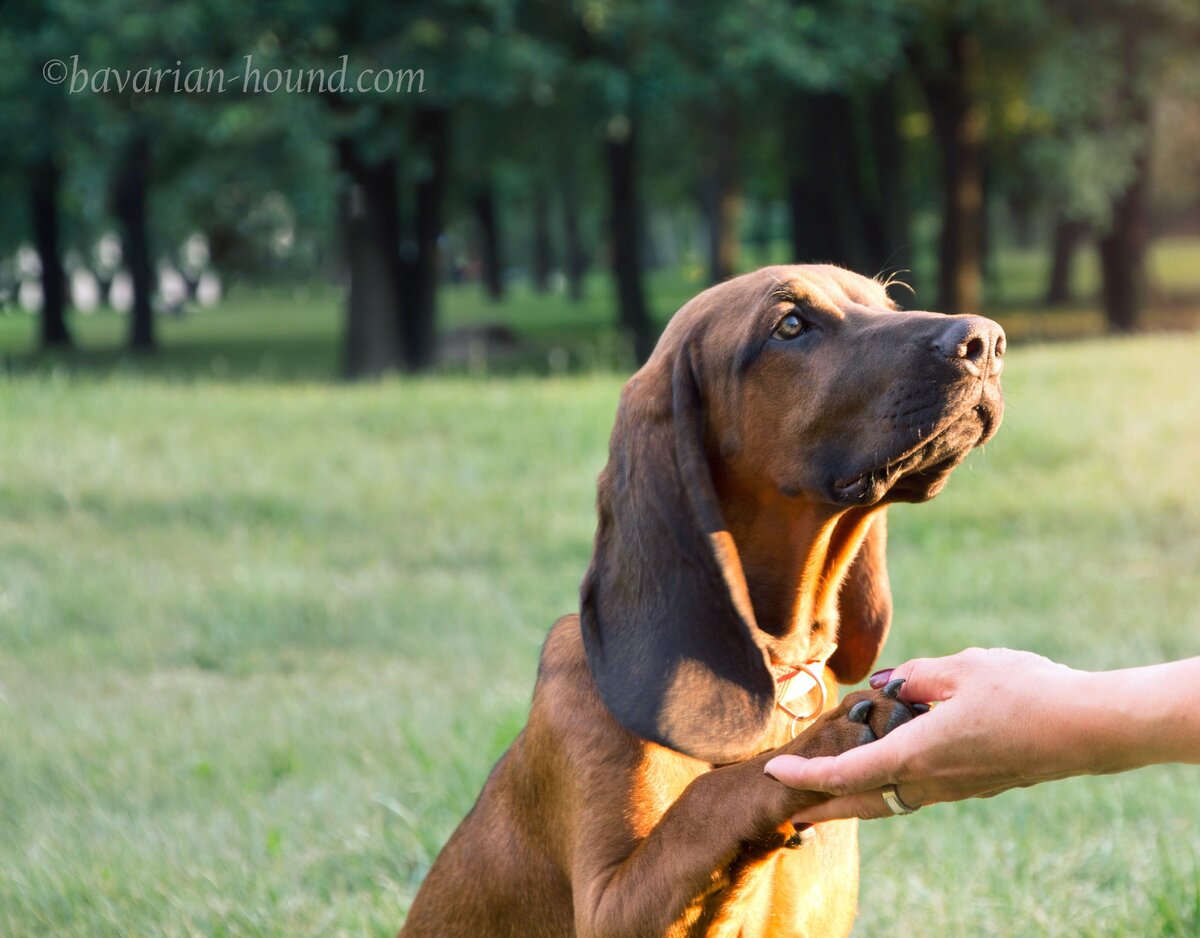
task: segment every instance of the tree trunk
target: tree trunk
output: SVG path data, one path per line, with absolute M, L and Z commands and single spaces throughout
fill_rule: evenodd
M 399 262 L 399 229 L 396 163 L 392 158 L 371 166 L 362 162 L 352 141 L 343 137 L 338 143 L 339 164 L 349 179 L 341 197 L 341 214 L 345 263 L 349 278 L 343 339 L 343 369 L 346 376 L 352 378 L 375 376 L 400 367 L 400 303 L 397 273 Z
M 34 168 L 31 189 L 32 202 L 31 206 L 36 248 L 41 266 L 42 299 L 41 320 L 41 344 L 43 348 L 68 347 L 73 343 L 66 319 L 66 282 L 59 252 L 59 225 L 58 202 L 60 172 L 52 158 L 47 157 Z
M 96 281 L 98 293 L 97 302 L 99 308 L 108 308 L 111 304 L 111 290 L 114 272 L 101 272 L 93 267 L 91 271 Z
M 242 241 L 235 227 L 229 224 L 213 224 L 203 232 L 209 246 L 209 265 L 218 271 L 227 284 L 230 280 L 232 271 L 236 269 L 234 259 L 241 247 Z M 346 170 L 341 155 L 342 142 L 338 141 L 339 164 Z
M 739 186 L 737 159 L 737 135 L 736 118 L 730 111 L 722 109 L 709 124 L 714 132 L 711 150 L 712 155 L 702 198 L 708 228 L 709 282 L 717 283 L 730 278 L 736 270 L 740 243 L 740 220 L 742 208 L 742 198 Z
M 775 200 L 758 198 L 751 202 L 750 215 L 751 221 L 748 233 L 747 242 L 752 249 L 755 260 L 755 266 L 763 266 L 770 263 L 771 251 L 775 229 Z
M 546 187 L 540 180 L 534 183 L 533 196 L 533 229 L 532 283 L 536 293 L 546 293 L 549 288 L 549 282 L 553 267 L 553 257 L 549 224 L 550 207 Z
M 1027 250 L 1032 249 L 1035 245 L 1034 208 L 1033 194 L 1027 190 L 1021 189 L 1009 195 L 1008 204 L 1015 244 L 1020 248 Z
M 486 293 L 495 302 L 502 302 L 504 294 L 503 265 L 497 219 L 494 186 L 490 182 L 478 189 L 472 198 L 472 208 L 478 225 L 480 244 L 481 273 Z
M 915 73 L 927 99 L 940 155 L 942 195 L 942 222 L 938 253 L 938 308 L 947 313 L 978 313 L 982 305 L 982 267 L 984 244 L 984 204 L 985 130 L 983 108 L 978 92 L 981 64 L 979 39 L 956 26 L 945 32 L 943 47 L 946 67 L 933 68 L 918 51 L 914 56 Z
M 577 170 L 570 140 L 564 144 L 563 156 L 560 169 L 562 217 L 565 255 L 565 270 L 569 299 L 574 302 L 582 301 L 584 293 L 584 281 L 588 264 L 587 256 L 582 244 L 580 197 Z
M 1146 181 L 1146 166 L 1140 165 L 1132 182 L 1114 201 L 1110 231 L 1098 241 L 1102 279 L 1103 305 L 1110 330 L 1124 334 L 1138 329 L 1145 284 L 1145 254 L 1147 242 Z
M 1045 299 L 1046 305 L 1065 305 L 1072 301 L 1072 277 L 1075 257 L 1079 243 L 1086 229 L 1084 224 L 1059 215 L 1055 219 L 1052 237 L 1052 246 L 1051 267 Z
M 891 78 L 870 89 L 866 99 L 868 146 L 873 172 L 870 186 L 864 186 L 862 220 L 866 265 L 862 273 L 879 274 L 888 269 L 908 268 L 911 264 L 908 228 L 908 209 L 904 182 L 903 145 L 899 128 L 899 104 L 895 78 Z
M 619 324 L 633 339 L 635 353 L 639 363 L 645 362 L 653 350 L 656 337 L 645 302 L 641 272 L 639 243 L 640 213 L 636 182 L 636 148 L 635 129 L 631 126 L 624 134 L 610 135 L 606 145 L 606 152 L 610 194 L 610 234 L 613 271 L 617 289 Z
M 996 270 L 994 264 L 993 242 L 991 221 L 992 215 L 992 205 L 990 197 L 993 188 L 992 169 L 985 153 L 980 198 L 981 202 L 980 215 L 980 267 L 984 283 L 995 283 Z M 982 309 L 982 293 L 979 305 Z
M 788 190 L 793 259 L 797 262 L 829 262 L 855 269 L 864 267 L 857 212 L 861 203 L 858 182 L 855 176 L 856 146 L 851 98 L 846 94 L 830 93 L 805 93 L 793 99 L 782 125 L 790 131 L 784 142 L 792 168 Z
M 196 303 L 198 299 L 199 288 L 201 280 L 201 272 L 191 272 L 185 264 L 177 264 L 176 268 L 185 286 L 185 298 L 188 303 Z
M 149 242 L 146 205 L 150 160 L 148 138 L 144 132 L 139 132 L 130 144 L 116 179 L 115 208 L 122 227 L 122 256 L 131 276 L 133 297 L 128 344 L 131 350 L 140 352 L 153 351 L 156 347 L 155 323 L 152 305 L 152 299 L 155 287 Z
M 415 204 L 415 249 L 402 260 L 402 307 L 401 334 L 404 365 L 410 373 L 425 370 L 433 364 L 436 354 L 436 297 L 439 260 L 438 240 L 441 234 L 441 214 L 449 168 L 449 117 L 446 109 L 419 109 L 414 117 L 413 137 L 417 145 L 425 154 L 429 163 L 428 174 L 416 185 Z
M 1134 158 L 1134 172 L 1128 186 L 1113 199 L 1109 230 L 1099 241 L 1103 301 L 1109 330 L 1122 333 L 1132 332 L 1139 327 L 1145 288 L 1145 256 L 1149 238 L 1148 207 L 1151 106 L 1149 99 L 1139 87 L 1142 79 L 1139 67 L 1139 36 L 1133 27 L 1123 29 L 1121 55 L 1122 75 L 1121 100 L 1129 120 L 1141 132 L 1142 142 Z

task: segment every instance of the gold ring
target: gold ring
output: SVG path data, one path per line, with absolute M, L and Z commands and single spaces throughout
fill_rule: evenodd
M 913 807 L 905 803 L 898 794 L 897 785 L 892 784 L 884 787 L 882 791 L 882 796 L 885 803 L 893 815 L 908 815 L 913 813 L 918 810 L 920 806 Z

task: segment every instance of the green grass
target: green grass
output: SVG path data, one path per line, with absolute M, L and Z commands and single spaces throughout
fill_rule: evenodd
M 0 936 L 393 934 L 438 846 L 469 807 L 489 768 L 523 723 L 542 637 L 556 615 L 573 610 L 594 527 L 594 479 L 602 464 L 620 379 L 606 374 L 482 381 L 450 376 L 347 387 L 310 382 L 333 368 L 322 297 L 252 313 L 248 304 L 163 325 L 179 344 L 160 360 L 16 364 L 0 389 Z M 898 614 L 886 661 L 996 643 L 1036 650 L 1081 667 L 1114 668 L 1196 653 L 1200 630 L 1200 380 L 1200 335 L 1171 335 L 1014 348 L 1006 370 L 1008 413 L 998 439 L 969 460 L 937 501 L 893 512 L 891 564 Z M 893 935 L 898 927 L 919 935 L 1193 935 L 1200 932 L 1200 768 L 1163 767 L 1116 778 L 1075 780 L 864 826 L 860 936 Z M 273 352 L 272 324 L 289 317 L 293 357 Z M 223 340 L 224 320 L 244 316 L 245 336 Z M 92 317 L 97 344 L 121 322 Z

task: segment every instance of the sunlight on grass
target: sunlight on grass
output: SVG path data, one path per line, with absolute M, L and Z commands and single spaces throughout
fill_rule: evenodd
M 393 934 L 428 864 L 525 718 L 541 638 L 556 616 L 574 609 L 594 527 L 594 479 L 601 467 L 621 379 L 600 375 L 551 380 L 439 378 L 355 386 L 167 380 L 127 370 L 105 380 L 53 371 L 0 379 L 0 638 L 0 935 Z M 1110 668 L 1196 653 L 1200 622 L 1200 489 L 1200 384 L 1194 376 L 1200 338 L 1194 334 L 1015 348 L 1006 369 L 1008 412 L 998 438 L 969 460 L 937 501 L 895 510 L 890 554 L 898 617 L 885 660 L 995 643 L 1035 649 L 1081 667 Z M 924 935 L 1187 934 L 1197 921 L 1194 856 L 1200 854 L 1198 770 L 1165 767 L 1120 778 L 1078 780 L 863 827 L 862 936 L 893 935 L 898 921 Z

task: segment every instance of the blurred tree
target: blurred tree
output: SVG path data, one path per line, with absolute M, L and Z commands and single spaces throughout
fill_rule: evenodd
M 641 270 L 641 255 L 640 194 L 637 179 L 637 122 L 636 111 L 628 114 L 615 115 L 610 122 L 606 149 L 610 202 L 610 247 L 618 301 L 619 323 L 633 339 L 635 355 L 639 363 L 647 361 L 658 337 L 646 302 Z
M 1052 224 L 1051 243 L 1051 261 L 1044 300 L 1047 305 L 1064 305 L 1071 302 L 1073 297 L 1072 287 L 1076 255 L 1080 244 L 1088 232 L 1088 226 L 1084 223 L 1065 215 L 1060 212 L 1054 216 Z
M 129 345 L 153 348 L 156 274 L 172 266 L 195 292 L 198 272 L 180 252 L 201 231 L 212 262 L 232 277 L 317 271 L 339 241 L 347 277 L 344 366 L 351 376 L 427 368 L 434 361 L 437 280 L 473 252 L 442 259 L 442 244 L 473 243 L 488 294 L 503 295 L 505 259 L 523 258 L 535 289 L 546 289 L 561 268 L 572 297 L 580 297 L 597 226 L 615 278 L 619 326 L 643 360 L 658 336 L 642 282 L 647 265 L 664 259 L 719 281 L 742 268 L 743 204 L 751 198 L 759 255 L 769 256 L 787 213 L 794 256 L 878 272 L 908 246 L 909 187 L 918 186 L 922 202 L 939 201 L 938 304 L 949 312 L 979 308 L 989 245 L 989 206 L 1027 243 L 1042 208 L 1054 221 L 1049 302 L 1066 299 L 1075 247 L 1089 231 L 1099 238 L 1106 313 L 1114 330 L 1136 327 L 1149 237 L 1153 117 L 1164 88 L 1197 70 L 1194 54 L 1200 10 L 1192 0 L 970 0 L 751 0 L 740 6 L 705 0 L 683 7 L 668 0 L 489 0 L 484 5 L 438 0 L 417 7 L 291 0 L 287 4 L 168 3 L 163 0 L 13 0 L 0 31 L 0 129 L 9 141 L 0 186 L 23 203 L 0 230 L 6 249 L 21 225 L 40 257 L 43 345 L 69 344 L 67 277 L 84 263 L 106 293 L 118 253 L 135 286 Z M 190 66 L 221 67 L 229 74 L 286 72 L 289 81 L 345 71 L 342 87 L 203 95 L 140 87 L 76 92 L 39 76 L 43 63 L 79 51 L 79 66 L 125 73 Z M 366 69 L 392 79 L 387 90 L 351 87 Z M 96 244 L 115 227 L 122 249 L 97 258 Z M 0 268 L 0 294 L 13 276 Z
M 66 323 L 67 287 L 60 252 L 59 219 L 59 200 L 61 173 L 55 158 L 48 154 L 32 169 L 30 183 L 35 247 L 40 261 L 42 290 L 41 329 L 42 347 L 71 346 L 71 336 Z
M 784 8 L 789 18 L 770 30 L 771 44 L 767 48 L 777 79 L 784 87 L 780 108 L 793 258 L 798 261 L 829 261 L 872 274 L 905 258 L 908 236 L 902 147 L 899 132 L 901 78 L 904 43 L 909 25 L 890 4 L 836 0 L 824 4 L 789 3 Z
M 579 31 L 569 24 L 571 53 L 586 76 L 586 97 L 603 131 L 608 197 L 608 246 L 616 289 L 619 328 L 630 338 L 638 363 L 647 360 L 658 337 L 646 299 L 642 275 L 644 245 L 643 208 L 639 178 L 641 121 L 669 96 L 677 65 L 661 42 L 669 12 L 662 4 L 641 5 L 632 0 L 613 0 L 605 3 L 584 3 L 579 11 Z
M 1145 259 L 1150 236 L 1149 202 L 1154 107 L 1173 73 L 1183 71 L 1200 78 L 1194 51 L 1200 41 L 1200 6 L 1181 0 L 1113 0 L 1085 4 L 1077 0 L 1053 0 L 1055 41 L 1046 48 L 1032 81 L 1032 102 L 1044 112 L 1048 131 L 1032 148 L 1031 159 L 1057 193 L 1053 274 L 1047 299 L 1062 298 L 1072 252 L 1083 231 L 1094 230 L 1098 237 L 1104 310 L 1110 329 L 1123 333 L 1138 328 L 1145 294 Z
M 907 51 L 911 69 L 927 103 L 940 160 L 941 222 L 938 240 L 938 307 L 948 313 L 977 313 L 982 309 L 984 261 L 987 247 L 988 163 L 989 138 L 1000 121 L 994 88 L 1004 88 L 1003 75 L 1027 71 L 1045 18 L 1045 8 L 1035 0 L 982 0 L 966 4 L 940 0 L 923 0 L 915 4 L 901 6 L 904 17 L 911 19 Z
M 985 118 L 980 94 L 982 50 L 980 40 L 966 25 L 950 20 L 929 28 L 910 48 L 914 72 L 928 103 L 941 160 L 942 216 L 938 253 L 938 307 L 948 313 L 978 313 L 982 307 L 982 271 L 984 240 L 984 172 Z
M 535 292 L 546 293 L 549 288 L 551 274 L 554 268 L 554 254 L 552 246 L 550 226 L 550 207 L 548 185 L 543 178 L 535 178 L 532 182 L 532 281 Z
M 558 203 L 562 241 L 561 260 L 569 297 L 576 302 L 584 296 L 584 280 L 593 252 L 586 213 L 595 196 L 593 189 L 604 178 L 607 159 L 600 159 L 601 146 L 613 108 L 621 105 L 612 98 L 613 77 L 605 53 L 603 34 L 611 12 L 604 3 L 557 3 L 550 0 L 527 0 L 518 6 L 521 28 L 540 40 L 549 65 L 532 85 L 534 127 L 521 120 L 508 122 L 520 137 L 518 147 L 508 149 L 546 186 L 546 197 Z
M 479 249 L 482 280 L 487 294 L 493 301 L 500 302 L 504 296 L 504 277 L 501 235 L 497 214 L 495 184 L 489 179 L 476 184 L 471 200 L 472 211 L 477 223 L 480 244 Z
M 516 0 L 503 0 L 481 7 L 445 0 L 417 7 L 352 2 L 333 7 L 317 0 L 302 0 L 292 5 L 260 12 L 260 31 L 276 40 L 275 66 L 332 71 L 344 54 L 351 83 L 369 67 L 376 77 L 408 69 L 408 91 L 328 90 L 321 96 L 327 105 L 324 134 L 335 145 L 345 190 L 340 201 L 349 279 L 345 337 L 345 370 L 353 377 L 397 368 L 418 372 L 434 361 L 439 242 L 450 181 L 454 117 L 477 107 L 502 107 L 524 95 L 530 81 L 546 63 L 541 45 L 515 26 Z
M 130 320 L 129 347 L 136 352 L 152 351 L 156 346 L 154 313 L 151 301 L 155 291 L 155 274 L 150 252 L 147 216 L 147 190 L 150 171 L 150 146 L 147 132 L 135 129 L 115 175 L 113 202 L 122 230 L 122 255 L 130 274 L 133 288 L 133 301 Z
M 1138 323 L 1145 289 L 1145 257 L 1149 239 L 1148 203 L 1152 101 L 1151 88 L 1153 60 L 1159 51 L 1147 5 L 1121 5 L 1115 10 L 1118 32 L 1114 52 L 1118 65 L 1118 72 L 1111 99 L 1112 117 L 1116 123 L 1125 125 L 1136 140 L 1132 141 L 1128 179 L 1112 196 L 1109 224 L 1099 239 L 1104 308 L 1111 329 L 1122 332 L 1132 331 Z
M 558 147 L 558 171 L 564 244 L 564 266 L 569 298 L 577 302 L 583 299 L 585 278 L 589 265 L 589 256 L 584 229 L 584 187 L 580 165 L 583 161 L 578 150 L 575 133 L 571 132 L 571 121 L 565 117 L 559 124 Z
M 220 273 L 227 290 L 242 280 L 310 279 L 316 274 L 331 275 L 325 261 L 335 243 L 336 176 L 333 154 L 323 135 L 324 105 L 310 95 L 232 95 L 185 97 L 173 103 L 168 132 L 159 134 L 154 170 L 155 191 L 149 223 L 162 246 L 158 262 L 172 264 L 194 289 L 197 277 L 185 254 L 197 233 L 207 251 L 207 264 Z M 230 53 L 230 68 L 240 71 L 245 64 L 236 60 L 239 50 Z
M 692 128 L 685 128 L 678 149 L 696 148 L 698 158 L 695 167 L 697 200 L 706 231 L 708 279 L 712 282 L 724 281 L 738 271 L 741 242 L 741 222 L 744 209 L 743 114 L 753 98 L 763 72 L 765 50 L 758 47 L 762 24 L 756 22 L 762 10 L 714 2 L 700 2 L 692 9 L 693 28 L 666 34 L 676 46 L 681 71 L 676 92 L 686 113 L 692 115 Z
M 400 271 L 402 307 L 406 312 L 401 321 L 401 339 L 404 365 L 407 371 L 421 371 L 432 364 L 435 356 L 435 301 L 439 267 L 438 244 L 442 223 L 442 208 L 448 182 L 450 113 L 447 107 L 419 107 L 414 115 L 412 137 L 414 145 L 427 161 L 415 186 L 412 240 L 402 247 Z
M 202 131 L 225 103 L 220 95 L 188 93 L 188 76 L 196 70 L 230 68 L 239 51 L 235 37 L 244 21 L 234 0 L 217 0 L 204 4 L 154 2 L 141 3 L 131 0 L 56 0 L 55 9 L 76 39 L 71 48 L 79 51 L 69 85 L 57 88 L 87 118 L 75 123 L 73 136 L 81 171 L 94 178 L 96 165 L 105 166 L 109 179 L 109 210 L 116 217 L 120 234 L 120 258 L 128 271 L 133 290 L 128 337 L 129 348 L 139 352 L 152 351 L 157 345 L 155 313 L 159 260 L 174 253 L 163 238 L 155 238 L 155 195 L 175 195 L 177 178 L 191 167 L 205 166 L 197 173 L 211 182 L 217 166 L 229 170 L 235 161 L 224 162 L 205 145 L 210 142 Z M 93 238 L 101 230 L 93 212 L 90 228 Z M 193 219 L 177 226 L 176 234 Z
M 67 96 L 58 81 L 69 76 L 63 50 L 74 48 L 74 35 L 53 4 L 15 0 L 6 5 L 0 39 L 0 57 L 7 65 L 0 72 L 0 134 L 5 140 L 5 161 L 17 169 L 12 181 L 23 190 L 40 268 L 41 292 L 40 340 L 43 347 L 68 347 L 72 340 L 66 317 L 68 295 L 61 254 L 62 230 L 61 195 L 69 117 Z

